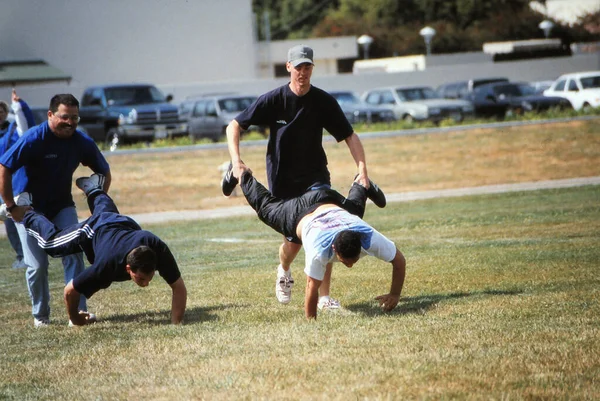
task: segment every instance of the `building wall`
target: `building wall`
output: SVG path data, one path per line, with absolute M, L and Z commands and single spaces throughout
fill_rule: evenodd
M 86 86 L 90 84 L 132 82 L 177 83 L 205 80 L 249 79 L 256 77 L 258 66 L 251 0 L 59 0 L 8 0 L 2 4 L 0 15 L 0 59 L 5 61 L 41 59 L 71 75 L 75 87 Z

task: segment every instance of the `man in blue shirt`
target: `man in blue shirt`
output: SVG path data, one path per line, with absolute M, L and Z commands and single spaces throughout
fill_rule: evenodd
M 166 244 L 155 235 L 143 229 L 131 218 L 120 214 L 112 199 L 102 190 L 103 176 L 95 174 L 88 178 L 84 177 L 77 179 L 76 184 L 85 193 L 92 216 L 82 222 L 60 229 L 44 216 L 29 207 L 25 207 L 23 222 L 27 232 L 48 255 L 55 257 L 63 257 L 83 250 L 91 266 L 68 282 L 64 290 L 64 297 L 70 321 L 73 325 L 83 325 L 95 322 L 95 316 L 80 311 L 78 307 L 82 295 L 89 298 L 95 293 L 110 286 L 113 282 L 131 280 L 141 287 L 146 287 L 152 279 L 156 269 L 172 289 L 172 301 L 171 322 L 176 325 L 182 322 L 186 305 L 187 291 L 174 257 Z
M 48 121 L 30 129 L 0 158 L 0 195 L 3 199 L 7 210 L 17 223 L 22 222 L 26 209 L 14 202 L 14 195 L 24 193 L 31 197 L 32 206 L 60 228 L 64 228 L 78 222 L 77 214 L 71 192 L 73 174 L 80 164 L 88 167 L 94 172 L 105 176 L 104 190 L 108 191 L 111 179 L 109 165 L 93 140 L 88 136 L 76 129 L 79 121 L 79 102 L 72 94 L 58 94 L 51 99 L 48 114 Z M 34 319 L 34 327 L 47 326 L 50 321 L 50 298 L 48 278 L 48 256 L 32 237 L 28 237 L 22 224 L 16 224 L 23 248 L 25 262 L 28 266 L 26 273 L 28 288 L 32 301 L 32 312 Z M 79 253 L 63 257 L 65 285 L 85 269 L 83 256 Z M 80 297 L 79 310 L 87 311 L 86 297 Z M 20 171 L 24 172 L 18 180 L 12 180 Z
M 17 96 L 16 90 L 12 89 L 12 101 L 11 105 L 15 118 L 13 122 L 8 122 L 6 119 L 8 111 L 8 105 L 4 102 L 0 101 L 0 156 L 6 152 L 29 128 L 35 126 L 35 120 L 32 112 L 26 102 Z M 24 261 L 23 251 L 16 225 L 12 219 L 7 219 L 5 222 L 5 227 L 8 239 L 16 254 L 16 259 L 12 266 L 15 269 L 26 268 L 27 266 Z M 0 203 L 4 202 L 0 197 Z

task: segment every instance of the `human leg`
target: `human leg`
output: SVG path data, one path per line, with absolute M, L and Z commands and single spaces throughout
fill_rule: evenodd
M 43 215 L 32 210 L 26 212 L 23 221 L 27 234 L 35 239 L 39 247 L 52 257 L 61 257 L 80 252 L 82 248 L 86 248 L 89 239 L 91 228 L 87 225 L 87 221 L 68 226 L 62 229 L 60 229 Z
M 74 278 L 83 271 L 85 268 L 82 252 L 71 254 L 63 257 L 62 260 L 64 271 L 64 278 L 65 286 Z M 51 221 L 60 229 L 74 225 L 78 223 L 77 213 L 75 207 L 68 207 L 61 210 Z M 87 311 L 87 305 L 86 298 L 81 294 L 79 306 L 79 310 L 83 311 Z
M 26 276 L 28 290 L 32 303 L 32 314 L 36 320 L 48 324 L 50 315 L 48 273 L 48 255 L 39 247 L 35 238 L 28 236 L 24 225 L 19 223 L 16 226 L 21 242 L 24 257 L 24 261 L 27 265 Z
M 5 221 L 5 227 L 7 236 L 12 247 L 16 255 L 16 259 L 12 266 L 12 267 L 16 269 L 21 268 L 26 268 L 27 266 L 23 259 L 23 252 L 21 243 L 17 229 L 14 221 L 10 218 Z

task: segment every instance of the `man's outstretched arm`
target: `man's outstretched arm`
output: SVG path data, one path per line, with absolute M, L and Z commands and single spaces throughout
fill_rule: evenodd
M 317 280 L 307 275 L 307 284 L 305 292 L 305 315 L 307 319 L 316 319 L 317 313 L 317 307 L 319 295 L 318 292 L 322 281 Z
M 180 324 L 183 320 L 184 315 L 186 307 L 187 297 L 187 291 L 186 287 L 182 278 L 181 277 L 170 285 L 172 289 L 172 305 L 171 320 L 172 324 Z
M 87 324 L 88 322 L 85 314 L 80 314 L 78 308 L 79 303 L 80 299 L 80 293 L 76 291 L 73 285 L 72 279 L 66 286 L 64 290 L 64 299 L 66 306 L 68 315 L 70 320 L 74 325 L 78 326 L 82 326 Z
M 398 250 L 396 250 L 396 254 L 394 258 L 391 262 L 392 266 L 392 282 L 390 292 L 389 294 L 379 296 L 375 298 L 379 303 L 383 310 L 387 311 L 391 311 L 397 306 L 403 286 L 405 275 L 406 262 L 402 253 Z

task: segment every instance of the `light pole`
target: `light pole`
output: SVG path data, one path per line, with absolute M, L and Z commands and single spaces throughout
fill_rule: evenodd
M 432 28 L 428 26 L 427 26 L 423 28 L 422 28 L 419 33 L 424 39 L 426 46 L 426 53 L 429 57 L 431 54 L 431 41 L 433 37 L 434 37 L 436 33 L 435 29 Z
M 543 20 L 538 26 L 539 28 L 543 30 L 544 34 L 546 39 L 549 38 L 550 33 L 554 25 L 551 21 L 547 20 Z
M 364 58 L 364 59 L 368 59 L 369 57 L 369 47 L 373 42 L 373 38 L 365 34 L 364 34 L 357 38 L 357 43 L 363 48 Z

